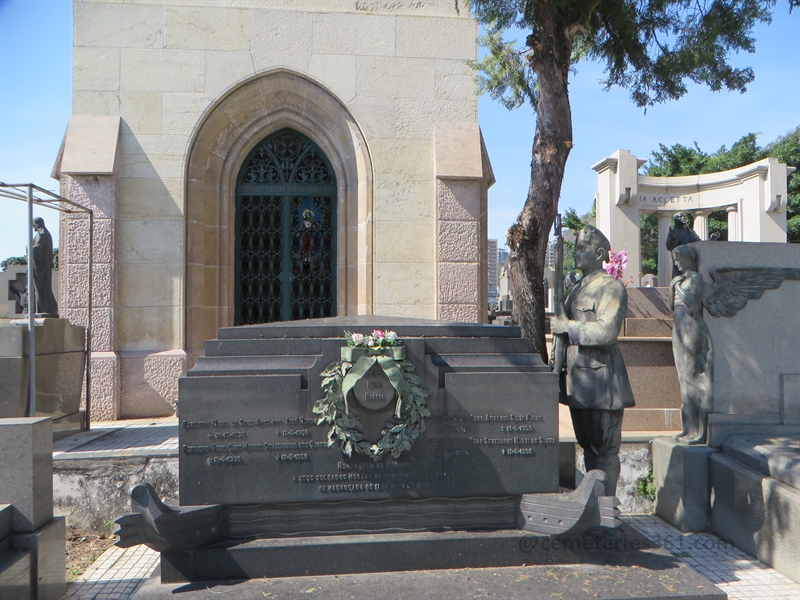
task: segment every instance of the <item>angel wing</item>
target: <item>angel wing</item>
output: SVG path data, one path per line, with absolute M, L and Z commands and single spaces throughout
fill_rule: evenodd
M 765 290 L 779 288 L 784 280 L 800 280 L 800 268 L 786 268 L 768 267 L 766 268 L 720 268 L 711 270 L 709 274 L 713 282 L 713 285 L 706 285 L 703 300 L 703 304 L 711 315 L 729 317 L 734 315 L 746 305 L 749 299 L 759 299 Z

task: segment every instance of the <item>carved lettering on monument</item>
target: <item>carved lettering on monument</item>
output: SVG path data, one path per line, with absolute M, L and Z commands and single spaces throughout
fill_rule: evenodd
M 644 195 L 639 195 L 638 199 L 640 204 L 653 205 L 671 205 L 690 204 L 694 202 L 693 196 L 658 196 L 654 195 L 650 196 Z
M 466 410 L 452 414 L 442 414 L 441 409 L 429 417 L 427 430 L 417 440 L 417 456 L 410 460 L 386 458 L 380 461 L 366 460 L 359 456 L 335 458 L 325 433 L 317 427 L 318 416 L 300 413 L 288 402 L 281 407 L 255 401 L 245 412 L 237 407 L 221 415 L 213 399 L 208 399 L 210 412 L 186 416 L 181 423 L 181 454 L 185 465 L 191 463 L 198 473 L 209 469 L 207 476 L 222 482 L 229 478 L 256 478 L 266 469 L 284 489 L 282 497 L 319 498 L 367 496 L 402 497 L 406 494 L 425 496 L 457 493 L 452 486 L 466 475 L 473 476 L 477 464 L 484 469 L 518 469 L 513 463 L 522 459 L 530 466 L 549 455 L 556 440 L 550 418 L 536 411 L 507 413 Z M 383 427 L 385 412 L 394 413 L 398 392 L 381 368 L 364 374 L 349 394 L 354 414 L 363 420 L 374 416 Z
M 527 447 L 529 448 L 506 448 L 502 449 L 502 456 L 533 456 L 534 454 L 533 448 Z
M 449 449 L 447 450 L 441 450 L 437 451 L 437 456 L 440 456 L 444 458 L 450 458 L 465 457 L 470 456 L 469 450 L 465 449 Z
M 362 378 L 357 381 L 353 389 L 355 398 L 361 406 L 369 410 L 376 411 L 384 409 L 391 403 L 396 401 L 397 393 L 387 376 L 379 364 L 375 363 Z
M 514 433 L 521 432 L 530 433 L 534 432 L 534 427 L 530 425 L 505 425 L 501 427 L 501 432 L 506 433 Z
M 310 461 L 310 456 L 306 453 L 300 453 L 296 454 L 282 454 L 275 456 L 276 460 L 281 461 Z
M 246 432 L 242 431 L 234 431 L 230 432 L 215 432 L 207 434 L 208 438 L 211 439 L 238 438 L 242 438 L 247 437 Z
M 441 426 L 436 429 L 436 433 L 443 434 L 468 433 L 470 432 L 470 426 Z
M 222 466 L 239 465 L 244 463 L 243 457 L 236 455 L 231 455 L 229 456 L 211 457 L 206 459 L 206 463 L 210 466 Z
M 298 430 L 279 430 L 276 432 L 279 437 L 309 437 L 312 435 L 308 429 L 300 429 Z
M 285 421 L 287 426 L 292 425 L 317 425 L 317 419 L 312 417 L 298 416 L 296 417 L 287 417 Z

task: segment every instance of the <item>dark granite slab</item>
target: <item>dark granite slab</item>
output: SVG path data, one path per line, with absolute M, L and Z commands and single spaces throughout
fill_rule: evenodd
M 179 595 L 187 600 L 215 599 L 222 592 L 241 599 L 271 597 L 284 598 L 317 593 L 324 598 L 459 598 L 489 595 L 504 598 L 606 598 L 723 598 L 727 596 L 701 575 L 642 536 L 625 524 L 621 530 L 561 538 L 525 535 L 515 531 L 475 533 L 404 534 L 268 540 L 177 555 L 162 555 L 161 579 L 172 583 L 165 586 L 152 577 L 134 597 L 138 600 L 154 600 Z M 213 574 L 267 578 L 240 583 L 236 581 L 175 585 L 184 576 Z
M 249 504 L 367 499 L 496 496 L 557 491 L 558 479 L 558 439 L 557 379 L 516 328 L 367 316 L 283 323 L 223 329 L 218 340 L 206 342 L 207 353 L 180 383 L 180 504 Z M 431 414 L 423 434 L 396 460 L 385 458 L 378 462 L 360 455 L 349 457 L 327 444 L 328 426 L 319 426 L 312 407 L 322 396 L 320 372 L 341 358 L 345 330 L 368 333 L 379 326 L 396 329 L 405 348 L 406 358 L 430 393 L 426 401 Z M 378 410 L 362 410 L 359 417 L 365 438 L 375 443 L 395 407 L 392 403 Z
M 34 588 L 32 584 L 32 574 L 34 563 L 34 556 L 32 552 L 28 551 L 19 552 L 15 551 L 9 551 L 0 540 L 0 598 L 6 598 L 18 600 L 34 600 Z
M 233 505 L 225 507 L 229 532 L 228 539 L 238 541 L 295 536 L 313 536 L 434 531 L 464 531 L 518 529 L 518 498 L 513 496 L 482 496 L 478 497 L 333 501 L 325 502 L 302 502 L 254 505 Z
M 337 448 L 327 447 L 327 426 L 318 426 L 311 408 L 320 393 L 311 386 L 303 391 L 299 375 L 216 377 L 187 377 L 180 382 L 180 504 L 239 504 L 325 500 L 444 497 L 517 494 L 557 491 L 558 461 L 556 382 L 550 373 L 478 373 L 446 373 L 445 387 L 427 399 L 432 414 L 426 430 L 398 460 L 387 459 L 377 462 L 362 456 L 347 457 Z

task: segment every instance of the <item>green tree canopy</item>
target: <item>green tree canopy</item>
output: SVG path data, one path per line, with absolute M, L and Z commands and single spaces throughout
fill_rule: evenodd
M 542 279 L 547 242 L 558 206 L 565 165 L 572 146 L 572 121 L 568 90 L 570 69 L 583 58 L 598 61 L 605 67 L 604 87 L 619 86 L 629 89 L 632 101 L 640 108 L 684 96 L 690 82 L 705 84 L 712 90 L 744 90 L 754 77 L 753 69 L 734 67 L 728 60 L 733 53 L 754 51 L 753 27 L 760 22 L 770 21 L 774 0 L 460 0 L 485 27 L 486 34 L 481 40 L 489 53 L 474 65 L 479 72 L 479 89 L 511 109 L 527 102 L 538 112 L 531 164 L 531 181 L 523 209 L 508 233 L 509 263 L 514 299 L 514 319 L 546 359 L 544 332 L 544 294 Z M 522 31 L 525 38 L 521 44 L 504 37 L 509 30 Z M 790 9 L 800 5 L 800 0 L 789 0 Z
M 0 270 L 7 271 L 7 267 L 18 265 L 27 265 L 27 254 L 22 256 L 14 257 L 9 257 L 0 261 Z M 54 247 L 53 252 L 53 261 L 52 259 L 53 270 L 58 270 L 59 266 L 59 249 Z
M 27 265 L 27 256 L 18 256 L 16 257 L 9 257 L 0 261 L 0 268 L 3 271 L 7 271 L 8 266 Z

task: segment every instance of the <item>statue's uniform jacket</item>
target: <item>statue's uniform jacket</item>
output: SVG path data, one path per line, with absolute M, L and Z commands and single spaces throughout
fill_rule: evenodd
M 570 290 L 565 302 L 566 315 L 569 319 L 568 330 L 569 343 L 566 349 L 566 397 L 562 396 L 562 402 L 573 408 L 586 409 L 619 410 L 635 404 L 622 355 L 616 342 L 627 310 L 627 293 L 623 284 L 602 269 L 588 274 Z

